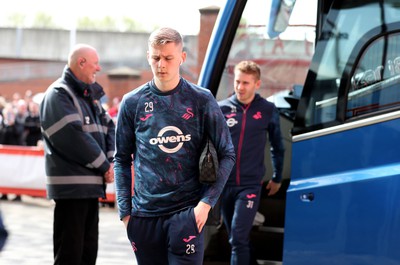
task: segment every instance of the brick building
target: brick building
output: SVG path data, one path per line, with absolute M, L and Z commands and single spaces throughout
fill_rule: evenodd
M 65 65 L 70 43 L 70 32 L 61 30 L 33 29 L 28 29 L 21 33 L 20 29 L 0 29 L 0 34 L 12 34 L 16 37 L 3 36 L 0 38 L 8 40 L 1 49 L 9 49 L 0 52 L 0 95 L 11 101 L 13 93 L 18 92 L 22 97 L 28 89 L 34 94 L 44 92 L 49 85 L 60 75 Z M 86 32 L 76 32 L 78 41 L 93 45 L 99 52 L 103 70 L 97 75 L 97 81 L 104 87 L 108 100 L 109 106 L 114 97 L 121 98 L 123 94 L 151 79 L 152 75 L 150 68 L 145 60 L 148 34 L 139 33 L 135 36 L 126 36 L 129 34 L 108 32 Z M 181 74 L 187 79 L 196 83 L 207 48 L 208 44 L 219 10 L 218 6 L 210 6 L 199 10 L 200 14 L 200 30 L 198 36 L 183 36 L 188 55 L 188 61 L 183 64 Z M 45 49 L 42 54 L 51 54 L 50 58 L 35 58 L 35 46 L 37 50 Z M 55 43 L 50 47 L 44 48 L 42 44 L 44 38 L 50 43 Z M 114 52 L 127 53 L 118 57 Z M 122 51 L 121 45 L 130 46 L 127 48 Z M 130 54 L 140 57 L 129 58 Z M 106 46 L 116 45 L 116 48 Z M 52 48 L 56 51 L 48 51 Z M 104 53 L 105 60 L 102 59 Z

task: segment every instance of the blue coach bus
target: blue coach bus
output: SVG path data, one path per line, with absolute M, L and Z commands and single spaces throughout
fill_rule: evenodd
M 346 265 L 387 265 L 400 264 L 400 208 L 398 204 L 400 200 L 400 121 L 400 1 L 386 0 L 228 0 L 219 13 L 199 79 L 199 84 L 210 89 L 219 100 L 233 93 L 233 67 L 239 60 L 252 59 L 261 65 L 263 79 L 260 94 L 273 101 L 281 111 L 281 122 L 286 148 L 284 180 L 281 192 L 272 198 L 264 195 L 259 211 L 266 220 L 260 225 L 255 225 L 251 238 L 254 243 L 254 251 L 258 264 L 311 265 L 337 264 Z M 205 262 L 229 262 L 229 246 L 222 227 L 209 228 Z

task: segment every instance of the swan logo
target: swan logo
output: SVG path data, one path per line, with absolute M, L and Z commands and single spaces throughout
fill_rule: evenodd
M 159 148 L 163 151 L 167 153 L 174 153 L 180 150 L 185 142 L 189 141 L 191 140 L 191 136 L 190 134 L 184 135 L 182 131 L 178 128 L 174 126 L 168 126 L 161 129 L 156 138 L 151 138 L 149 142 L 153 145 L 158 145 Z M 169 144 L 172 143 L 172 144 L 176 143 L 176 146 L 172 148 L 167 148 L 169 147 L 164 146 L 164 144 Z M 175 135 L 163 136 L 170 131 L 174 132 L 177 134 Z

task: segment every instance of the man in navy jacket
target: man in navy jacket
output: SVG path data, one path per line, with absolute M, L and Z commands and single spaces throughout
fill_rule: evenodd
M 227 229 L 232 250 L 231 255 L 231 264 L 245 265 L 250 264 L 250 250 L 249 237 L 255 215 L 259 206 L 262 183 L 265 174 L 264 155 L 267 139 L 271 145 L 271 154 L 274 170 L 274 174 L 266 187 L 269 191 L 268 195 L 273 195 L 280 189 L 281 183 L 284 153 L 279 121 L 279 114 L 273 103 L 269 102 L 256 93 L 261 84 L 260 73 L 260 67 L 252 61 L 242 61 L 235 66 L 234 75 L 234 86 L 235 94 L 229 98 L 219 102 L 220 107 L 223 113 L 230 131 L 236 154 L 236 164 L 232 170 L 221 196 L 221 210 L 224 222 Z
M 41 104 L 40 113 L 40 118 L 45 148 L 46 185 L 48 198 L 55 200 L 53 241 L 54 249 L 54 264 L 62 264 L 77 265 L 82 264 L 95 265 L 97 256 L 98 243 L 99 204 L 98 199 L 105 196 L 106 183 L 112 183 L 114 178 L 112 162 L 115 145 L 115 125 L 100 103 L 100 99 L 104 94 L 102 87 L 95 82 L 96 73 L 101 70 L 97 51 L 89 45 L 80 44 L 75 46 L 69 56 L 68 63 L 61 77 L 48 88 Z

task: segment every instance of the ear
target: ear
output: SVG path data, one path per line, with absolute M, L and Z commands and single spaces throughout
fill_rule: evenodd
M 186 54 L 187 56 L 186 52 L 182 52 L 180 65 L 184 64 L 182 63 L 185 62 L 186 58 Z
M 257 80 L 255 85 L 256 89 L 256 90 L 260 88 L 261 84 L 261 80 L 259 80 L 261 79 Z
M 80 58 L 79 61 L 80 66 L 83 67 L 85 62 L 86 62 L 86 59 L 84 58 Z

